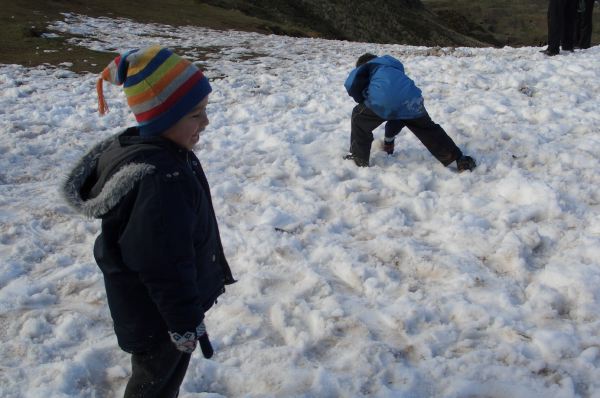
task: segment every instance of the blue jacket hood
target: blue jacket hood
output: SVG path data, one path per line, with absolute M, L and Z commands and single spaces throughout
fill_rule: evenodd
M 385 120 L 412 119 L 420 117 L 426 114 L 421 91 L 405 73 L 403 65 L 400 61 L 388 54 L 374 59 L 352 71 L 345 82 L 345 87 L 349 95 L 353 97 L 356 102 L 363 103 L 376 114 Z
M 404 67 L 402 63 L 397 59 L 389 55 L 385 55 L 371 60 L 367 63 L 378 65 L 380 65 L 392 67 L 398 69 L 403 73 L 404 73 Z

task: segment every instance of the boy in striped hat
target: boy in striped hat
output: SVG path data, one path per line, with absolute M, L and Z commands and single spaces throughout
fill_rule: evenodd
M 122 349 L 132 354 L 132 374 L 125 390 L 125 397 L 176 397 L 186 372 L 192 353 L 199 342 L 205 357 L 213 356 L 204 321 L 205 314 L 225 290 L 225 285 L 235 282 L 224 254 L 208 183 L 199 161 L 192 150 L 208 123 L 206 108 L 211 87 L 207 79 L 195 65 L 167 49 L 155 46 L 128 52 L 117 57 L 102 73 L 97 85 L 100 114 L 106 113 L 108 108 L 103 92 L 104 82 L 122 85 L 129 105 L 139 124 L 95 145 L 74 167 L 63 186 L 64 197 L 73 208 L 84 215 L 102 220 L 102 228 L 94 246 L 95 259 L 104 276 L 107 298 L 118 342 Z

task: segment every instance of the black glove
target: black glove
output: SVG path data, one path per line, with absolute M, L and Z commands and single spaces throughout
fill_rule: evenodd
M 214 352 L 212 345 L 209 339 L 209 337 L 207 333 L 202 334 L 198 339 L 200 347 L 204 357 L 208 359 L 209 359 L 213 356 Z
M 181 334 L 176 332 L 169 331 L 169 333 L 171 340 L 175 345 L 177 349 L 183 352 L 191 354 L 195 349 L 198 341 L 199 342 L 204 358 L 212 358 L 214 351 L 211 344 L 203 320 L 197 327 L 194 332 L 189 331 Z

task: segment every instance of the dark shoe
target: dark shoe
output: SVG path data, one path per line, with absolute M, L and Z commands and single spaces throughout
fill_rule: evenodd
M 476 167 L 476 163 L 474 159 L 472 157 L 463 155 L 458 159 L 456 161 L 458 171 L 461 172 L 468 170 L 471 171 Z
M 343 159 L 348 160 L 353 160 L 358 167 L 369 167 L 369 162 L 363 159 L 356 157 L 352 154 L 348 154 L 343 157 Z
M 385 151 L 388 155 L 392 155 L 394 151 L 394 141 L 389 142 L 385 142 L 384 140 L 382 147 L 383 151 Z
M 574 52 L 574 48 L 562 48 L 563 52 L 564 51 Z
M 559 51 L 554 51 L 547 49 L 540 51 L 540 52 L 548 56 L 554 56 L 559 54 Z

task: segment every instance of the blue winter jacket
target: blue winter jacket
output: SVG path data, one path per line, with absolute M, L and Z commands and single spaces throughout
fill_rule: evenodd
M 385 120 L 408 119 L 415 119 L 426 114 L 421 91 L 405 73 L 402 63 L 388 54 L 374 59 L 353 70 L 346 80 L 345 87 L 348 93 L 358 103 L 363 103 L 376 114 Z

